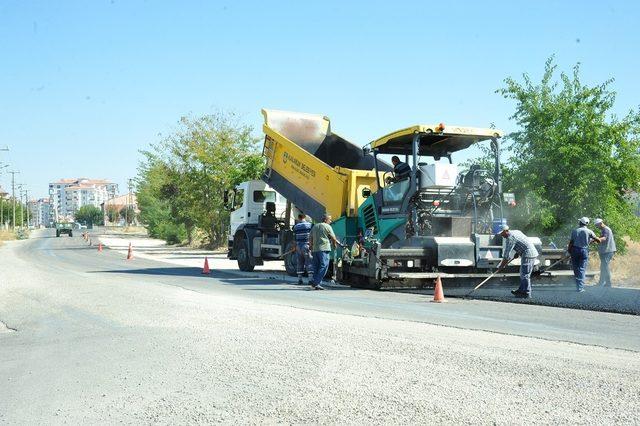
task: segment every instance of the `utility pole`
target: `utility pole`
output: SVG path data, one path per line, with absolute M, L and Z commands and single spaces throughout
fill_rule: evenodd
M 12 230 L 15 231 L 15 222 L 16 208 L 15 187 L 15 174 L 19 174 L 21 172 L 17 171 L 9 171 L 11 172 L 8 172 L 12 174 L 12 199 L 13 205 L 12 226 Z
M 128 190 L 127 199 L 126 218 L 126 226 L 129 226 L 129 210 L 131 207 L 131 198 L 132 184 L 132 180 L 130 177 L 128 180 Z
M 20 228 L 24 228 L 24 214 L 23 191 L 23 184 L 19 184 L 18 186 L 20 199 L 20 204 L 21 210 L 20 208 L 21 217 L 20 224 Z
M 28 191 L 29 190 L 25 189 L 25 197 L 26 211 L 26 215 L 27 219 L 26 222 L 27 229 L 29 229 L 30 222 L 29 202 Z
M 0 192 L 0 228 L 4 228 L 5 225 L 4 220 L 4 196 L 7 195 L 3 192 Z M 2 170 L 10 166 L 6 163 L 4 166 L 0 166 L 0 172 L 1 174 Z

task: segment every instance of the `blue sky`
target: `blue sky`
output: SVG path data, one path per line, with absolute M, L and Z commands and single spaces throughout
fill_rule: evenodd
M 36 196 L 45 196 L 49 180 L 81 176 L 113 179 L 124 190 L 126 179 L 135 175 L 140 150 L 159 139 L 159 134 L 170 132 L 182 114 L 200 115 L 223 109 L 236 112 L 260 134 L 261 107 L 328 114 L 334 131 L 361 145 L 390 131 L 420 122 L 439 122 L 475 126 L 494 124 L 507 131 L 514 129 L 509 120 L 514 105 L 494 93 L 506 76 L 540 75 L 546 58 L 555 53 L 560 68 L 567 70 L 581 61 L 583 81 L 594 84 L 615 77 L 614 89 L 618 92 L 617 111 L 620 115 L 640 104 L 640 86 L 636 78 L 640 67 L 640 7 L 637 2 L 555 1 L 412 2 L 392 1 L 349 2 L 341 1 L 306 2 L 126 1 L 116 0 L 68 1 L 0 1 L 0 148 L 8 145 L 11 152 L 0 152 L 0 160 L 21 171 L 18 179 Z M 10 176 L 2 174 L 0 184 L 7 188 Z

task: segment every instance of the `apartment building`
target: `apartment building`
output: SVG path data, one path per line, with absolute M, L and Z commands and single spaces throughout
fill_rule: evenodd
M 77 178 L 79 179 L 61 179 L 55 182 L 49 183 L 49 191 L 54 220 L 73 220 L 76 212 L 83 206 L 88 205 L 92 205 L 99 208 L 107 200 L 114 197 L 118 190 L 118 185 L 107 180 L 99 179 Z
M 52 225 L 53 220 L 51 204 L 49 199 L 43 199 L 31 200 L 28 202 L 29 218 L 30 225 L 36 227 L 48 227 Z

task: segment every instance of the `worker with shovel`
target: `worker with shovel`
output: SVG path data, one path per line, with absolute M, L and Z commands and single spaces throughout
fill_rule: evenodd
M 503 225 L 499 234 L 506 239 L 506 245 L 503 258 L 501 262 L 498 266 L 499 270 L 503 268 L 512 260 L 510 252 L 515 251 L 514 258 L 521 257 L 520 274 L 520 287 L 516 290 L 512 290 L 512 294 L 516 297 L 521 298 L 531 298 L 531 275 L 535 265 L 535 261 L 538 256 L 538 252 L 533 244 L 529 240 L 525 234 L 518 230 L 510 230 L 507 225 Z

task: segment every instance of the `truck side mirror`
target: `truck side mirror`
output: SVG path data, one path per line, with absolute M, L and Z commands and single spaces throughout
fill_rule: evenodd
M 367 198 L 371 196 L 371 189 L 367 187 L 363 188 L 361 193 L 363 198 Z

